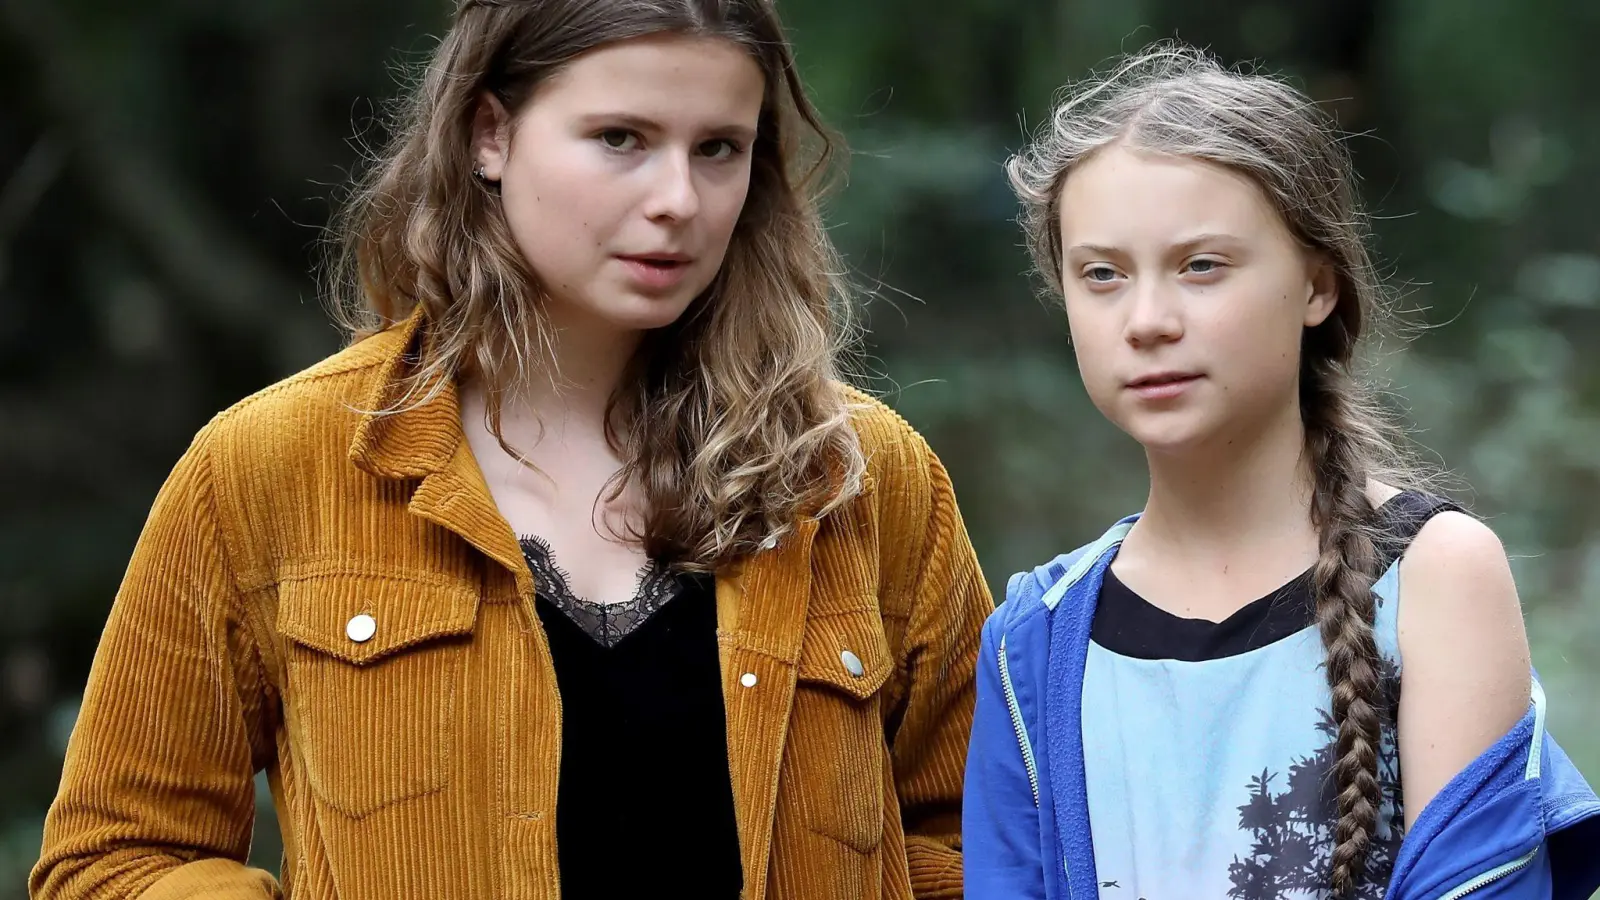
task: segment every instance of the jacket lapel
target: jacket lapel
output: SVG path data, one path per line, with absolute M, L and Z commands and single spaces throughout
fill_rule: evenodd
M 425 476 L 407 505 L 410 512 L 457 534 L 492 561 L 510 570 L 515 580 L 526 623 L 531 627 L 538 623 L 532 604 L 536 587 L 516 537 L 499 511 L 465 440 L 460 439 L 443 469 Z
M 394 341 L 391 356 L 383 363 L 363 407 L 360 421 L 348 455 L 359 468 L 375 476 L 393 479 L 421 479 L 407 504 L 410 513 L 455 533 L 491 560 L 512 571 L 524 609 L 525 621 L 536 625 L 533 608 L 534 583 L 515 537 L 497 507 L 467 443 L 460 421 L 459 393 L 453 379 L 418 397 L 408 398 L 397 389 L 411 359 L 423 319 L 419 311 L 381 338 Z

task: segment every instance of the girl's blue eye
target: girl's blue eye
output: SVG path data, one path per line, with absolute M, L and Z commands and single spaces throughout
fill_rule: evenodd
M 1221 264 L 1218 260 L 1201 258 L 1192 260 L 1186 265 L 1189 270 L 1201 275 L 1210 274 L 1221 268 Z
M 1084 276 L 1088 281 L 1104 283 L 1114 280 L 1116 276 L 1115 270 L 1107 266 L 1095 266 L 1088 269 L 1084 272 Z

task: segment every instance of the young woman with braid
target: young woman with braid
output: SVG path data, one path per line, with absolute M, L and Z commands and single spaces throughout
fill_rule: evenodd
M 1570 850 L 1597 839 L 1594 795 L 1542 734 L 1542 709 L 1507 556 L 1487 525 L 1418 487 L 1356 367 L 1358 345 L 1383 308 L 1384 290 L 1371 262 L 1346 152 L 1327 116 L 1302 94 L 1273 78 L 1227 70 L 1200 52 L 1162 43 L 1070 92 L 1035 142 L 1008 164 L 1036 261 L 1064 302 L 1083 383 L 1097 408 L 1144 447 L 1151 477 L 1147 505 L 1088 547 L 1010 580 L 1007 601 L 986 624 L 964 810 L 967 896 L 1112 898 L 1457 897 L 1456 890 L 1516 890 L 1484 896 L 1587 896 L 1595 877 Z

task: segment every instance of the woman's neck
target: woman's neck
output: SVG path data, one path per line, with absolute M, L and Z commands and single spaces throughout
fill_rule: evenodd
M 606 443 L 606 423 L 609 407 L 642 340 L 643 332 L 619 329 L 553 303 L 547 307 L 550 327 L 550 343 L 532 350 L 545 354 L 526 383 L 510 386 L 502 393 L 501 430 L 506 442 L 537 464 L 540 457 L 575 450 L 589 452 Z
M 1146 509 L 1128 542 L 1144 557 L 1153 554 L 1174 564 L 1178 571 L 1225 572 L 1261 555 L 1296 563 L 1316 558 L 1317 536 L 1310 514 L 1314 477 L 1305 448 L 1305 434 L 1297 405 L 1291 405 L 1284 413 L 1248 433 L 1233 434 L 1206 447 L 1179 453 L 1147 453 L 1151 483 Z
M 612 497 L 613 480 L 625 461 L 607 437 L 607 412 L 642 338 L 642 332 L 629 332 L 555 315 L 550 343 L 540 349 L 547 355 L 530 368 L 535 374 L 526 383 L 507 386 L 501 396 L 499 440 L 488 427 L 488 387 L 479 379 L 469 379 L 461 386 L 460 411 L 464 434 L 499 510 L 516 533 L 556 536 L 567 565 L 588 568 L 583 561 L 596 554 L 609 559 L 611 541 L 636 532 L 644 520 L 644 501 L 636 489 Z M 627 540 L 626 560 L 643 552 Z M 589 539 L 598 536 L 600 549 Z
M 462 385 L 460 413 L 465 437 L 498 510 L 516 535 L 539 535 L 552 544 L 573 578 L 573 588 L 583 597 L 626 597 L 634 586 L 630 579 L 644 561 L 644 549 L 634 536 L 642 534 L 647 520 L 646 500 L 636 484 L 617 484 L 616 477 L 626 462 L 607 437 L 607 412 L 642 338 L 642 332 L 625 332 L 593 320 L 555 315 L 549 344 L 529 349 L 547 354 L 528 367 L 535 373 L 526 383 L 507 386 L 501 396 L 499 437 L 491 432 L 487 418 L 490 398 L 482 379 L 469 379 Z

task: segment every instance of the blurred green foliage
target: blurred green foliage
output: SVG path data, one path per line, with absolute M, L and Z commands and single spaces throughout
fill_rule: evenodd
M 968 0 L 933 6 L 921 0 L 785 0 L 806 81 L 852 148 L 849 183 L 830 199 L 829 218 L 868 297 L 870 383 L 924 432 L 950 469 L 990 583 L 1077 544 L 1140 503 L 1145 485 L 1138 449 L 1099 418 L 1080 391 L 1061 313 L 1036 298 L 999 163 L 1045 115 L 1053 89 L 1119 51 L 1172 35 L 1290 74 L 1339 113 L 1361 170 L 1384 257 L 1415 329 L 1378 359 L 1418 437 L 1473 489 L 1462 497 L 1491 520 L 1514 555 L 1536 657 L 1552 701 L 1551 727 L 1590 775 L 1600 777 L 1600 508 L 1600 362 L 1582 352 L 1600 338 L 1600 204 L 1600 5 L 1573 0 Z M 4 0 L 0 15 L 0 494 L 0 900 L 21 895 L 95 641 L 140 524 L 159 483 L 196 429 L 215 411 L 336 347 L 310 278 L 320 226 L 349 171 L 361 162 L 355 137 L 382 139 L 379 111 L 444 26 L 443 0 L 283 0 L 235 5 L 176 0 Z M 256 860 L 275 867 L 278 843 L 268 804 L 257 834 Z

